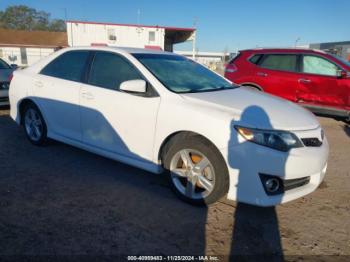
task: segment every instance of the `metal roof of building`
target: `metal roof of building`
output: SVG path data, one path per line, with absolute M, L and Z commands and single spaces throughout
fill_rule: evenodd
M 173 27 L 167 26 L 151 25 L 133 24 L 122 24 L 118 23 L 102 22 L 93 22 L 87 21 L 71 20 L 67 20 L 66 23 L 88 24 L 103 25 L 125 26 L 134 27 L 156 28 L 160 28 L 168 30 L 177 31 L 196 31 L 196 29 L 195 28 L 191 28 Z

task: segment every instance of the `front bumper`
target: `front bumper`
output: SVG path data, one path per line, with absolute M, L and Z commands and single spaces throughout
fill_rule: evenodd
M 324 138 L 322 145 L 318 147 L 305 147 L 292 149 L 288 152 L 282 152 L 266 147 L 249 142 L 237 137 L 237 143 L 221 151 L 223 155 L 226 159 L 230 177 L 230 185 L 228 195 L 228 199 L 260 206 L 273 206 L 299 198 L 313 192 L 319 185 L 323 181 L 327 167 L 327 162 L 329 151 L 328 140 Z M 265 174 L 278 177 L 283 181 L 308 177 L 310 178 L 309 182 L 300 186 L 285 190 L 283 193 L 275 195 L 268 195 L 264 188 L 261 180 L 259 174 Z M 319 130 L 315 130 L 312 132 L 319 132 Z

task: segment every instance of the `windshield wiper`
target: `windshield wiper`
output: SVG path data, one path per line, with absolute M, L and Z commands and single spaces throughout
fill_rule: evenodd
M 235 86 L 232 85 L 228 86 L 221 86 L 218 88 L 212 91 L 220 90 L 224 90 L 237 88 L 239 86 Z
M 202 89 L 186 91 L 178 92 L 179 93 L 185 94 L 186 93 L 195 93 L 212 92 L 224 90 L 228 90 L 233 89 L 240 87 L 237 85 L 232 85 L 230 86 L 221 86 L 216 88 L 208 89 Z

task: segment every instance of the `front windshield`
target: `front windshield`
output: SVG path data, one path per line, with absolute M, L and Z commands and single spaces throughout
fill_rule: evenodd
M 331 54 L 332 56 L 341 62 L 345 64 L 345 65 L 350 67 L 350 62 L 345 60 L 345 59 L 337 55 Z
M 143 65 L 169 89 L 174 92 L 179 93 L 186 93 L 205 92 L 236 88 L 231 83 L 214 73 L 208 69 L 189 59 L 181 56 L 161 54 L 133 54 L 133 56 L 139 60 Z

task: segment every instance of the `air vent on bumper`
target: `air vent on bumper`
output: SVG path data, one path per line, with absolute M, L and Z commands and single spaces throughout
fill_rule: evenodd
M 306 147 L 320 147 L 322 145 L 322 141 L 321 141 L 317 138 L 303 138 L 301 139 L 303 143 Z

